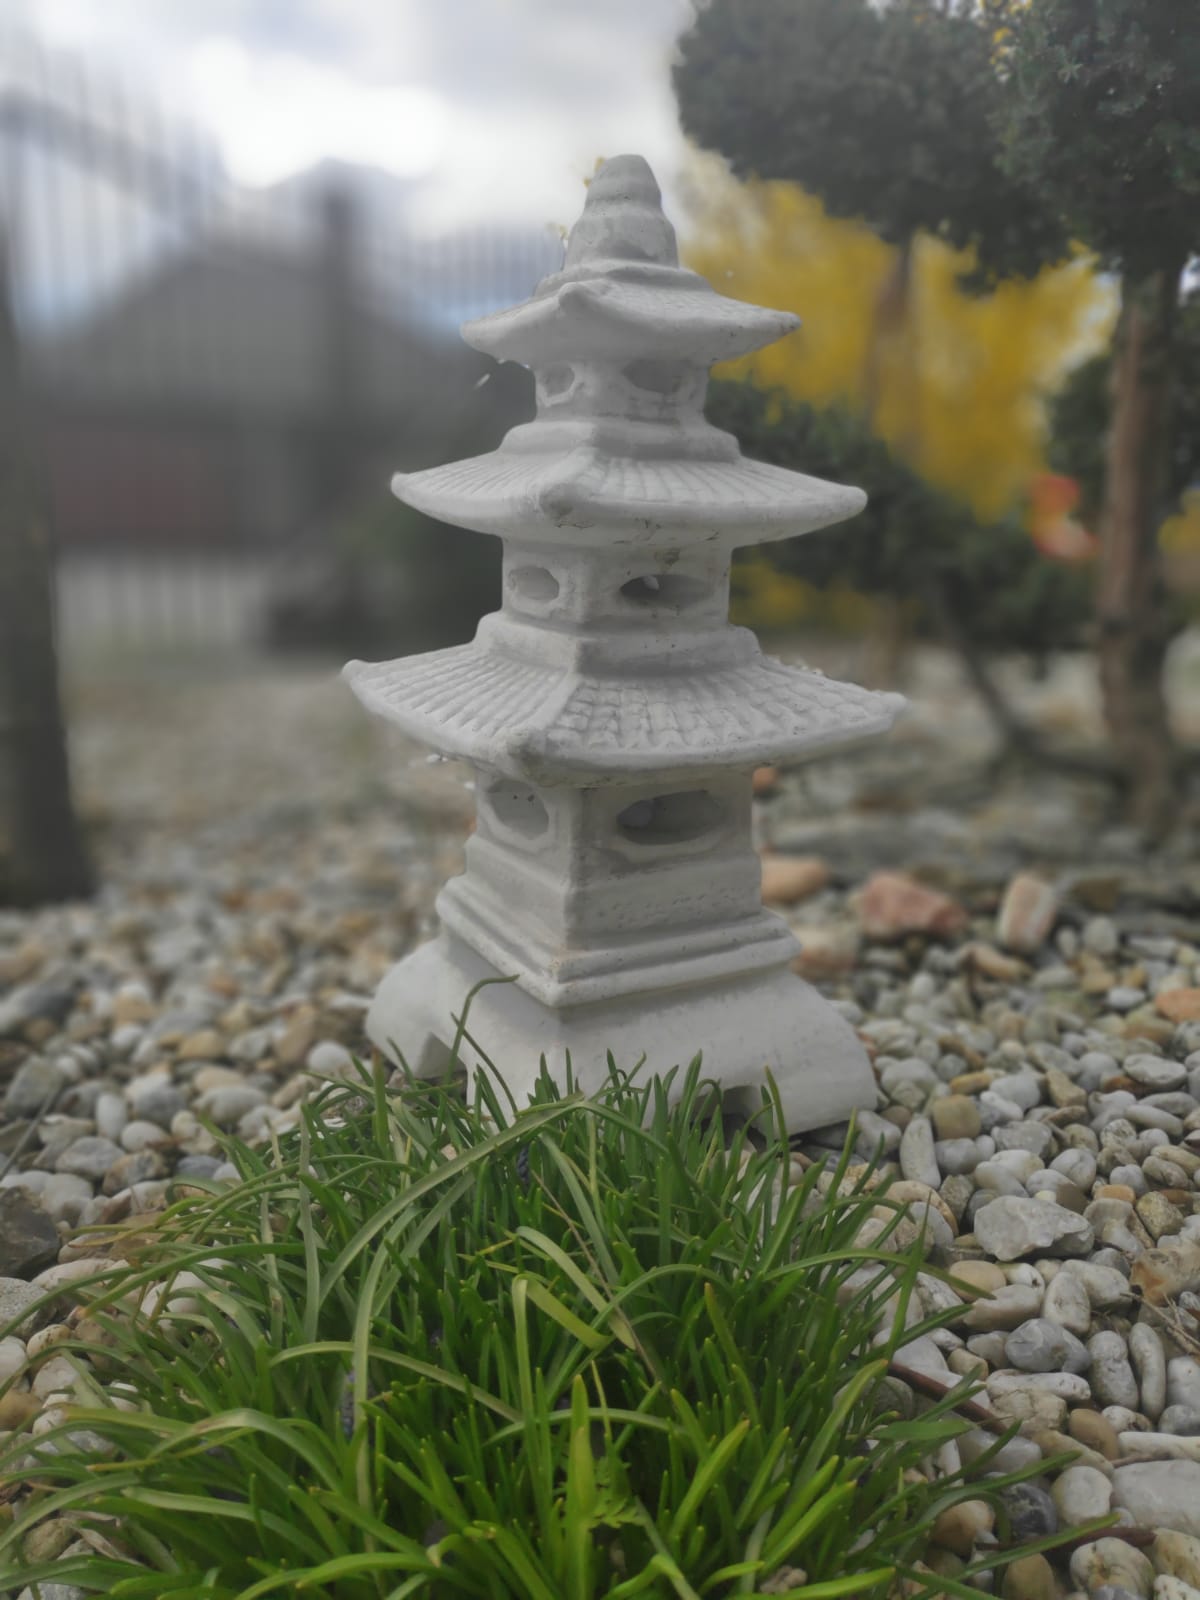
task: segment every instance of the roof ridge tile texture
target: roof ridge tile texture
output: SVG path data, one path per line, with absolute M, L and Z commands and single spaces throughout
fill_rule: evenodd
M 471 1070 L 498 1071 L 516 1097 L 533 1088 L 543 1056 L 551 1071 L 586 1088 L 605 1078 L 609 1051 L 619 1066 L 665 1072 L 702 1052 L 707 1073 L 722 1082 L 728 1109 L 757 1111 L 770 1068 L 792 1130 L 835 1122 L 874 1102 L 874 1082 L 861 1044 L 836 1012 L 789 969 L 799 947 L 785 923 L 764 911 L 750 825 L 752 769 L 765 762 L 794 762 L 887 730 L 904 702 L 764 657 L 753 634 L 728 622 L 730 556 L 738 545 L 804 533 L 854 515 L 865 502 L 862 492 L 742 458 L 735 440 L 702 416 L 709 365 L 786 336 L 796 318 L 723 297 L 678 263 L 675 237 L 650 168 L 640 156 L 618 156 L 598 168 L 562 265 L 522 304 L 466 325 L 463 337 L 481 351 L 533 367 L 538 411 L 488 455 L 395 477 L 399 497 L 442 520 L 498 535 L 504 543 L 503 603 L 468 645 L 378 664 L 350 663 L 344 671 L 363 705 L 436 750 L 476 767 L 478 820 L 464 871 L 438 897 L 442 931 L 387 974 L 367 1019 L 376 1045 L 420 1074 L 444 1072 L 469 990 L 475 990 L 459 1057 Z

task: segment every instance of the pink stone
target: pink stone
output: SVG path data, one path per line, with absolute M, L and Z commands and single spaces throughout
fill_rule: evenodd
M 922 884 L 906 874 L 882 870 L 871 877 L 856 897 L 857 910 L 866 937 L 879 940 L 897 939 L 913 933 L 944 937 L 960 931 L 968 921 L 966 911 L 950 896 Z
M 1164 990 L 1157 995 L 1155 1001 L 1155 1009 L 1164 1017 L 1175 1024 L 1200 1020 L 1200 987 Z

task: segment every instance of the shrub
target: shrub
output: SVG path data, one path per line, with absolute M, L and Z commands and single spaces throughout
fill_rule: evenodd
M 1017 516 L 981 524 L 966 507 L 928 484 L 849 410 L 813 407 L 780 391 L 769 392 L 749 382 L 722 380 L 710 383 L 707 411 L 709 421 L 735 434 L 747 456 L 863 488 L 869 497 L 865 510 L 851 521 L 795 539 L 764 546 L 759 554 L 782 572 L 836 594 L 839 585 L 873 596 L 909 603 L 928 630 L 945 633 L 948 619 L 970 618 L 970 640 L 976 650 L 1046 652 L 1080 643 L 1090 604 L 1086 576 L 1043 558 Z
M 479 1080 L 469 1101 L 448 1085 L 387 1094 L 380 1067 L 361 1089 L 333 1085 L 306 1108 L 298 1130 L 261 1153 L 228 1139 L 242 1182 L 182 1196 L 158 1217 L 142 1252 L 103 1284 L 67 1346 L 102 1356 L 106 1388 L 81 1375 L 82 1403 L 40 1436 L 10 1439 L 0 1469 L 35 1486 L 0 1547 L 9 1574 L 30 1528 L 59 1513 L 87 1532 L 92 1550 L 20 1570 L 19 1581 L 68 1580 L 117 1600 L 251 1600 L 281 1594 L 352 1600 L 419 1595 L 586 1600 L 599 1595 L 726 1596 L 790 1590 L 795 1600 L 882 1595 L 920 1559 L 931 1521 L 952 1503 L 1003 1488 L 985 1456 L 959 1477 L 932 1481 L 914 1471 L 967 1425 L 952 1409 L 965 1389 L 905 1420 L 884 1377 L 898 1334 L 876 1343 L 883 1306 L 894 1300 L 903 1327 L 919 1257 L 855 1248 L 855 1238 L 880 1201 L 869 1167 L 795 1167 L 775 1098 L 727 1144 L 716 1087 L 702 1080 L 698 1061 L 685 1075 L 642 1084 L 616 1070 L 593 1098 L 543 1079 L 530 1106 L 518 1112 Z M 937 1593 L 971 1595 L 960 1580 L 935 1579 Z

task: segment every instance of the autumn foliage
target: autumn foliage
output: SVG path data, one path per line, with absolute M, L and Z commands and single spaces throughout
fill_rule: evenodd
M 744 378 L 817 406 L 844 406 L 868 417 L 873 433 L 930 484 L 959 501 L 981 522 L 1027 507 L 1038 476 L 1047 470 L 1047 402 L 1071 368 L 1107 343 L 1115 310 L 1114 295 L 1083 255 L 1063 266 L 1043 268 L 1034 278 L 1003 281 L 986 293 L 970 293 L 962 281 L 973 265 L 971 255 L 926 235 L 914 240 L 902 285 L 898 283 L 901 249 L 885 242 L 862 223 L 829 217 L 820 201 L 789 182 L 735 182 L 718 162 L 707 162 L 696 186 L 687 262 L 728 295 L 797 312 L 804 326 L 788 339 L 714 371 L 717 376 Z

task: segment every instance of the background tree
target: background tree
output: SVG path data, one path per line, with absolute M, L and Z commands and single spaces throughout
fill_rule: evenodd
M 0 245 L 0 901 L 25 904 L 72 898 L 90 893 L 91 875 L 71 801 L 66 745 L 59 701 L 53 618 L 53 573 L 46 499 L 34 452 L 28 409 L 22 391 L 18 343 L 11 310 L 6 254 Z
M 1166 638 L 1157 571 L 1156 531 L 1161 513 L 1171 337 L 1180 276 L 1200 218 L 1200 12 L 1170 0 L 898 0 L 878 10 L 865 0 L 711 0 L 682 40 L 674 79 L 685 129 L 701 144 L 724 153 L 738 174 L 790 180 L 819 195 L 833 214 L 861 217 L 899 249 L 895 283 L 880 301 L 882 315 L 903 302 L 914 239 L 923 230 L 972 250 L 978 283 L 1065 259 L 1075 238 L 1122 272 L 1123 308 L 1116 340 L 1113 417 L 1107 446 L 1098 609 L 1100 670 L 1111 741 L 1132 790 L 1134 816 L 1151 825 L 1164 820 L 1174 794 L 1171 748 L 1161 681 Z
M 1036 183 L 1071 231 L 1122 277 L 1122 304 L 1111 362 L 1111 407 L 1098 531 L 1102 542 L 1097 602 L 1101 683 L 1119 758 L 1134 780 L 1138 819 L 1153 824 L 1168 812 L 1173 786 L 1170 737 L 1161 673 L 1170 632 L 1160 568 L 1157 530 L 1170 507 L 1172 369 L 1178 335 L 1181 274 L 1200 241 L 1200 10 L 1166 0 L 1035 0 L 1026 11 L 1014 11 L 1011 45 L 1006 51 L 1005 168 L 1019 182 Z
M 787 466 L 799 461 L 817 476 L 846 477 L 868 490 L 867 509 L 851 522 L 770 547 L 773 558 L 788 573 L 824 588 L 843 582 L 868 595 L 886 596 L 909 611 L 917 610 L 958 655 L 1007 746 L 1031 754 L 1038 742 L 1009 704 L 989 671 L 988 656 L 996 647 L 1035 654 L 1080 640 L 1088 612 L 1087 588 L 1078 571 L 1043 560 L 1018 518 L 978 521 L 963 503 L 936 489 L 902 461 L 854 413 L 842 408 L 816 408 L 779 391 L 770 393 L 749 382 L 715 380 L 709 385 L 708 420 L 736 434 L 749 456 Z
M 1113 356 L 1110 348 L 1080 364 L 1052 400 L 1048 458 L 1054 469 L 1070 475 L 1080 486 L 1079 517 L 1090 527 L 1098 524 L 1103 508 L 1105 485 L 1105 445 L 1111 424 L 1113 373 Z M 1168 406 L 1172 422 L 1167 441 L 1168 453 L 1164 499 L 1168 506 L 1177 504 L 1188 489 L 1200 486 L 1200 292 L 1194 291 L 1183 300 L 1174 332 L 1174 348 Z
M 804 321 L 796 334 L 716 370 L 808 403 L 856 412 L 897 458 L 986 524 L 1007 516 L 1047 465 L 1047 404 L 1072 369 L 1102 347 L 1111 323 L 1114 294 L 1082 258 L 977 292 L 966 291 L 961 280 L 972 264 L 970 253 L 923 234 L 912 243 L 905 272 L 907 309 L 903 322 L 885 332 L 872 326 L 874 309 L 894 278 L 899 251 L 861 222 L 831 217 L 819 199 L 787 182 L 735 182 L 714 162 L 698 173 L 685 241 L 686 262 L 733 296 L 796 311 Z M 914 536 L 908 559 L 921 564 L 925 544 Z

